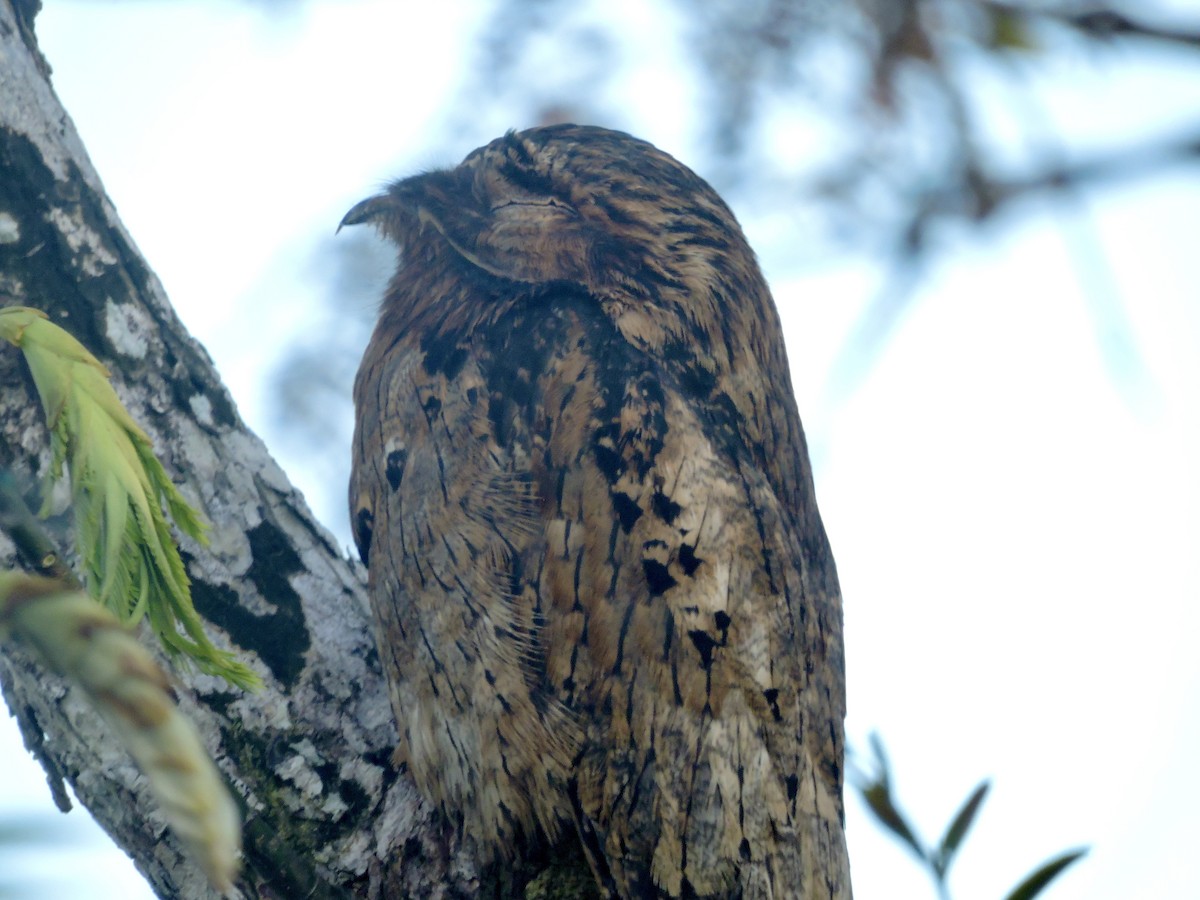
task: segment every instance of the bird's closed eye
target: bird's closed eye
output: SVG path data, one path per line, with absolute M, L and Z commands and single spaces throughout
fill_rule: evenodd
M 544 207 L 552 207 L 574 215 L 578 215 L 575 209 L 569 205 L 552 197 L 544 198 L 507 198 L 491 205 L 491 211 L 495 212 L 506 207 L 517 206 Z

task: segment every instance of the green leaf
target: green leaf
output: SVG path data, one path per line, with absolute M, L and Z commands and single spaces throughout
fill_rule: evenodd
M 929 856 L 914 831 L 896 805 L 891 794 L 890 765 L 881 739 L 876 731 L 868 734 L 868 741 L 875 759 L 877 772 L 874 778 L 867 779 L 857 786 L 868 807 L 882 824 L 899 838 L 923 861 L 928 861 Z
M 948 828 L 938 848 L 936 863 L 938 870 L 943 874 L 947 871 L 954 856 L 977 814 L 986 796 L 990 786 L 989 782 L 985 780 L 975 790 L 962 806 Z
M 1047 862 L 1032 873 L 1019 885 L 1008 894 L 1005 900 L 1030 900 L 1035 897 L 1056 877 L 1069 866 L 1088 853 L 1088 847 L 1069 851 Z
M 64 464 L 69 469 L 78 548 L 89 593 L 129 625 L 146 618 L 169 654 L 186 656 L 204 672 L 220 676 L 244 689 L 259 685 L 258 676 L 231 654 L 216 647 L 207 636 L 191 601 L 189 580 L 164 512 L 164 505 L 179 530 L 200 543 L 207 543 L 207 526 L 179 492 L 155 456 L 150 440 L 122 405 L 108 378 L 108 370 L 67 332 L 52 323 L 39 311 L 22 307 L 0 308 L 0 336 L 21 347 L 32 373 L 51 434 L 51 464 L 48 471 L 43 512 L 49 510 L 50 488 L 62 477 Z
M 881 738 L 878 733 L 873 731 L 868 736 L 868 741 L 875 759 L 878 770 L 877 781 L 886 787 L 890 789 L 890 765 Z
M 870 809 L 882 824 L 896 835 L 922 860 L 926 859 L 926 852 L 912 829 L 894 803 L 886 785 L 880 781 L 861 789 L 862 796 Z

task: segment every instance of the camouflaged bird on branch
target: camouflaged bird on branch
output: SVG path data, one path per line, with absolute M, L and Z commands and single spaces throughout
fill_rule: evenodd
M 850 887 L 842 817 L 844 682 L 840 593 L 820 517 L 776 310 L 763 277 L 731 211 L 705 182 L 668 155 L 626 134 L 565 124 L 509 134 L 472 153 L 458 167 L 402 180 L 351 210 L 343 224 L 370 221 L 399 246 L 401 258 L 356 382 L 357 423 L 350 498 L 356 541 L 368 568 L 378 639 L 401 736 L 399 754 L 420 789 L 486 863 L 567 841 L 579 843 L 602 894 L 613 897 L 848 898 Z

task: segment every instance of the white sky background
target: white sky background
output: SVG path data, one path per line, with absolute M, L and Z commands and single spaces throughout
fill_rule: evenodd
M 1084 213 L 1037 202 L 1009 211 L 982 233 L 951 235 L 908 313 L 857 390 L 845 397 L 830 389 L 830 369 L 884 275 L 868 259 L 842 258 L 796 267 L 778 220 L 742 219 L 772 281 L 784 319 L 797 395 L 814 454 L 819 499 L 846 594 L 851 743 L 878 729 L 890 751 L 901 800 L 925 838 L 933 840 L 978 780 L 991 776 L 994 788 L 951 876 L 957 898 L 1000 896 L 1038 863 L 1066 848 L 1090 843 L 1093 852 L 1046 893 L 1056 898 L 1200 897 L 1200 702 L 1200 561 L 1200 362 L 1200 175 L 1195 167 L 1088 194 Z M 441 125 L 481 6 L 469 3 L 312 2 L 291 15 L 272 17 L 249 4 L 206 2 L 49 2 L 36 27 L 59 91 L 125 223 L 190 329 L 208 348 L 248 422 L 263 435 L 331 528 L 347 543 L 342 481 L 304 468 L 304 448 L 285 448 L 270 439 L 266 379 L 290 343 L 303 337 L 322 290 L 308 266 L 315 239 L 332 231 L 344 211 L 389 178 L 460 159 L 475 143 L 434 159 L 423 137 Z M 1077 58 L 1035 76 L 1054 121 L 1100 140 L 1166 129 L 1181 109 L 1200 119 L 1200 72 L 1177 56 L 1126 53 L 1114 73 Z M 697 158 L 688 94 L 650 22 L 631 28 L 640 64 L 621 82 L 627 127 L 690 162 Z M 23 897 L 140 898 L 151 894 L 119 851 L 87 855 L 75 844 L 0 855 L 4 876 L 23 879 Z M 1070 241 L 1091 232 L 1125 304 L 1145 370 L 1134 386 L 1115 386 L 1097 346 L 1089 295 Z M 848 790 L 848 829 L 857 897 L 933 897 L 922 873 L 865 815 Z M 0 717 L 0 817 L 53 810 L 40 772 L 24 753 L 10 720 Z M 1011 137 L 1012 120 L 997 93 L 994 129 Z

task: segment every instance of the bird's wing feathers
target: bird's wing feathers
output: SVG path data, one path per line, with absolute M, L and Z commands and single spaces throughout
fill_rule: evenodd
M 446 359 L 422 350 L 412 333 L 365 364 L 356 389 L 359 408 L 379 411 L 358 420 L 351 491 L 359 544 L 370 545 L 370 576 L 383 665 L 402 677 L 389 679 L 402 738 L 401 750 L 419 787 L 483 845 L 515 851 L 521 838 L 531 836 L 537 823 L 553 837 L 567 818 L 555 805 L 578 741 L 575 726 L 560 706 L 548 705 L 538 672 L 543 658 L 534 590 L 521 570 L 529 548 L 540 542 L 539 505 L 522 434 L 496 441 L 504 426 L 488 414 L 495 410 L 484 375 L 488 359 L 460 357 L 447 369 Z
M 795 529 L 756 458 L 705 398 L 694 395 L 664 366 L 627 343 L 589 296 L 563 289 L 513 306 L 487 327 L 423 348 L 411 334 L 365 364 L 357 399 L 381 411 L 360 421 L 352 488 L 358 504 L 359 541 L 370 543 L 372 585 L 386 665 L 405 676 L 391 681 L 410 768 L 423 790 L 491 846 L 510 847 L 537 824 L 552 837 L 573 819 L 601 881 L 624 896 L 805 896 L 825 889 L 802 881 L 833 837 L 821 832 L 840 815 L 837 732 L 829 726 L 828 695 L 814 689 L 825 664 L 818 611 L 832 599 L 813 595 Z
M 627 343 L 587 295 L 557 294 L 512 311 L 483 337 L 479 349 L 491 398 L 502 398 L 501 426 L 509 443 L 524 448 L 540 505 L 540 532 L 523 546 L 520 567 L 525 588 L 533 585 L 544 690 L 583 726 L 572 786 L 575 813 L 596 865 L 625 896 L 644 896 L 653 884 L 670 895 L 720 896 L 758 880 L 762 897 L 799 890 L 803 872 L 814 870 L 798 832 L 840 809 L 838 787 L 818 775 L 840 749 L 804 732 L 828 724 L 805 721 L 810 676 L 824 650 L 806 618 L 829 599 L 806 596 L 798 537 L 752 453 L 727 431 L 728 417 L 710 414 L 710 400 L 690 393 L 667 367 Z

